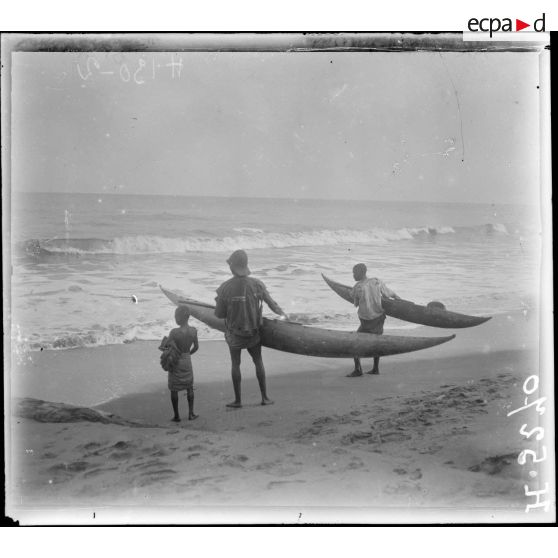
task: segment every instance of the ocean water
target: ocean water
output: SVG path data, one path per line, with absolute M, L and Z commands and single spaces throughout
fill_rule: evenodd
M 231 275 L 225 260 L 235 248 L 247 250 L 253 275 L 262 279 L 273 297 L 293 319 L 306 324 L 347 330 L 358 327 L 355 309 L 330 290 L 321 278 L 322 273 L 342 282 L 352 284 L 352 266 L 360 261 L 367 264 L 370 276 L 380 277 L 402 297 L 420 303 L 442 301 L 448 309 L 463 313 L 487 315 L 533 309 L 538 305 L 540 257 L 540 226 L 534 208 L 516 205 L 450 204 L 292 199 L 260 199 L 90 194 L 25 194 L 13 195 L 11 216 L 12 276 L 11 292 L 12 338 L 17 354 L 44 349 L 64 349 L 161 338 L 173 325 L 174 308 L 157 287 L 161 284 L 203 301 L 214 302 L 215 289 Z M 193 320 L 201 338 L 216 338 L 222 335 Z M 417 326 L 388 318 L 387 329 L 412 329 Z

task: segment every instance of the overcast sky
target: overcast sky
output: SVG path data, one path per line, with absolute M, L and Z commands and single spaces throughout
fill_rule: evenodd
M 312 198 L 536 203 L 539 188 L 538 55 L 533 53 L 410 53 L 120 53 L 98 54 L 54 53 L 14 53 L 12 60 L 12 189 L 18 191 L 102 192 Z

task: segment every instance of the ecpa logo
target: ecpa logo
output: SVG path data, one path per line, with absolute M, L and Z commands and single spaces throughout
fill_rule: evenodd
M 535 20 L 532 25 L 519 19 L 515 19 L 515 29 L 511 18 L 480 18 L 471 18 L 468 22 L 468 30 L 471 32 L 489 32 L 491 39 L 493 33 L 500 32 L 517 32 L 530 27 L 536 32 L 545 32 L 545 13 L 543 13 L 541 17 Z

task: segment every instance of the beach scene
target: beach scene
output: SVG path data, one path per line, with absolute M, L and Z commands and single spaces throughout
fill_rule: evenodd
M 540 185 L 538 53 L 370 52 L 12 52 L 11 188 L 4 195 L 4 268 L 10 270 L 3 303 L 8 310 L 5 360 L 7 491 L 10 515 L 29 522 L 121 523 L 124 512 L 133 522 L 198 523 L 334 523 L 545 522 L 555 520 L 553 433 L 546 422 L 553 413 L 552 371 L 544 359 L 552 301 L 543 289 L 546 199 Z M 246 252 L 251 277 L 260 280 L 285 316 L 263 304 L 262 357 L 271 405 L 261 405 L 263 394 L 249 350 L 241 350 L 242 407 L 227 406 L 232 400 L 230 336 L 214 325 L 217 288 L 237 274 L 229 259 L 237 249 Z M 175 301 L 189 309 L 200 347 L 191 357 L 196 420 L 188 420 L 189 396 L 179 390 L 180 422 L 174 422 L 167 372 L 160 364 L 160 342 L 175 327 Z M 387 312 L 383 333 L 356 332 L 361 324 L 352 295 L 354 265 L 361 263 L 419 314 Z M 379 355 L 380 373 L 347 378 L 360 355 L 365 372 Z M 323 277 L 348 287 L 349 301 L 336 293 Z M 474 324 L 446 316 L 485 317 Z M 435 346 L 422 338 L 446 338 Z

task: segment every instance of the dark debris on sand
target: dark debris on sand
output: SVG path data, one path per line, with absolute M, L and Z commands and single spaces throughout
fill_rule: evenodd
M 102 412 L 86 407 L 79 407 L 62 403 L 55 403 L 32 398 L 17 399 L 14 412 L 15 416 L 33 420 L 40 422 L 51 423 L 95 422 L 105 424 L 114 424 L 137 427 L 146 425 L 127 420 L 112 414 Z

